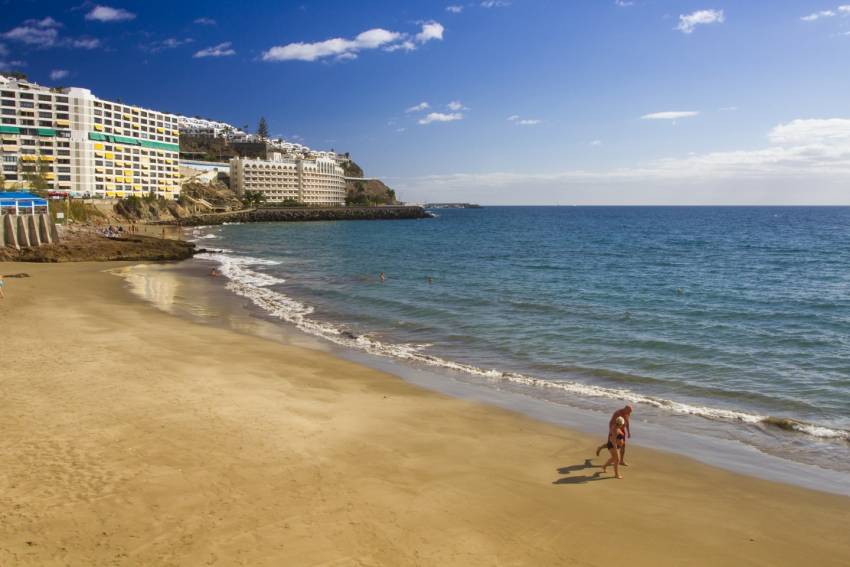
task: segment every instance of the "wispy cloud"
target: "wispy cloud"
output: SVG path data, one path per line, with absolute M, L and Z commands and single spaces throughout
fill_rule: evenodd
M 405 110 L 406 113 L 418 112 L 430 109 L 430 104 L 426 100 L 416 105 L 410 107 Z
M 220 57 L 231 56 L 236 53 L 234 49 L 232 49 L 232 42 L 224 42 L 217 45 L 202 49 L 196 52 L 193 56 L 195 58 Z
M 506 0 L 483 0 L 480 2 L 480 6 L 485 8 L 489 8 L 504 7 L 510 5 L 510 2 Z
M 142 49 L 151 53 L 157 53 L 162 51 L 176 48 L 194 42 L 193 38 L 176 39 L 178 38 L 168 38 L 163 40 L 153 42 L 149 44 L 140 46 Z
M 621 7 L 629 7 L 634 5 L 634 1 L 624 0 L 615 0 L 615 5 Z
M 34 19 L 27 20 L 1 35 L 8 40 L 16 41 L 28 45 L 38 47 L 51 47 L 57 44 L 59 36 L 58 28 L 62 25 L 50 17 L 46 17 L 40 20 Z
M 602 141 L 597 139 L 598 140 L 593 140 L 588 144 L 593 147 L 597 147 L 603 145 L 603 143 Z
M 649 120 L 676 120 L 684 118 L 693 117 L 699 115 L 699 111 L 663 111 L 643 115 L 640 119 Z
M 446 11 L 457 14 L 462 12 L 464 8 L 462 5 L 450 5 L 446 7 Z
M 69 71 L 61 69 L 55 69 L 50 72 L 49 78 L 54 81 L 60 80 L 66 78 L 70 75 Z
M 412 36 L 405 33 L 391 31 L 380 28 L 371 29 L 358 34 L 354 39 L 334 38 L 314 43 L 297 42 L 270 48 L 262 54 L 262 60 L 267 61 L 287 61 L 294 60 L 310 62 L 328 58 L 343 60 L 355 59 L 360 51 L 378 49 L 390 52 L 399 50 L 412 51 L 418 46 L 433 40 L 441 40 L 444 32 L 444 27 L 436 21 L 429 21 L 421 24 L 420 31 Z
M 196 19 L 195 18 L 194 23 L 200 25 L 205 25 L 212 26 L 217 24 L 216 20 L 208 17 L 200 17 Z
M 103 22 L 105 23 L 127 21 L 135 19 L 137 16 L 133 13 L 121 8 L 115 8 L 101 5 L 97 5 L 85 15 L 86 20 Z
M 60 47 L 66 47 L 86 49 L 93 49 L 100 46 L 100 40 L 88 37 L 68 38 L 60 37 L 59 29 L 63 27 L 61 23 L 49 16 L 42 19 L 30 19 L 6 32 L 0 34 L 3 38 L 33 47 L 42 49 Z
M 457 100 L 453 101 L 452 101 L 447 104 L 447 108 L 452 111 L 457 111 L 464 110 L 465 108 L 461 102 Z
M 588 203 L 600 202 L 600 189 L 611 190 L 609 197 L 612 202 L 647 203 L 647 182 L 651 182 L 652 192 L 660 184 L 669 183 L 669 192 L 656 192 L 657 198 L 669 203 L 743 203 L 756 197 L 761 202 L 773 203 L 787 201 L 800 202 L 799 184 L 812 185 L 815 178 L 830 183 L 836 189 L 821 194 L 821 199 L 835 202 L 836 198 L 846 202 L 846 191 L 841 190 L 850 182 L 850 119 L 832 118 L 828 119 L 800 119 L 778 125 L 767 132 L 765 145 L 760 148 L 712 152 L 653 160 L 627 167 L 599 170 L 569 170 L 557 172 L 518 172 L 457 173 L 408 179 L 397 183 L 408 193 L 427 195 L 449 191 L 491 200 L 516 198 L 516 189 L 522 187 L 525 203 L 537 195 L 563 195 L 566 189 L 582 187 L 581 199 Z M 683 183 L 693 184 L 704 183 L 711 187 L 711 191 L 684 195 L 681 191 Z M 630 186 L 640 188 L 640 192 L 631 196 L 622 194 L 622 188 Z M 740 191 L 742 187 L 762 187 L 767 191 L 745 194 Z M 780 200 L 776 193 L 782 185 L 788 190 Z
M 679 16 L 679 23 L 675 29 L 686 34 L 691 34 L 697 26 L 719 23 L 725 22 L 724 10 L 719 10 L 709 9 L 707 10 L 699 10 L 689 14 Z
M 447 113 L 433 112 L 418 120 L 419 125 L 426 125 L 435 122 L 448 122 L 462 120 L 464 115 L 461 113 Z
M 527 126 L 536 125 L 542 123 L 542 121 L 538 119 L 534 119 L 522 118 L 518 115 L 512 115 L 507 118 L 507 121 L 511 122 L 515 125 L 522 126 Z
M 815 12 L 805 16 L 801 17 L 801 20 L 809 22 L 818 20 L 824 18 L 834 17 L 837 14 L 831 10 L 822 10 L 824 11 Z
M 835 10 L 828 9 L 826 10 L 817 11 L 801 17 L 800 19 L 807 22 L 811 22 L 826 18 L 831 18 L 839 15 L 846 16 L 850 15 L 850 4 L 836 6 Z

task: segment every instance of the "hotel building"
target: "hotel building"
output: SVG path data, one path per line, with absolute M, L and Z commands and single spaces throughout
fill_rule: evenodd
M 290 154 L 272 153 L 270 159 L 232 158 L 230 167 L 231 185 L 240 196 L 247 191 L 258 191 L 263 193 L 267 203 L 279 203 L 289 199 L 297 200 L 307 205 L 320 206 L 344 206 L 346 191 L 343 169 L 337 165 L 332 152 L 316 152 L 305 155 L 294 153 Z
M 97 98 L 89 90 L 80 88 L 52 89 L 22 80 L 0 76 L 0 155 L 6 187 L 26 186 L 29 174 L 39 174 L 46 182 L 50 191 L 81 197 L 121 197 L 152 194 L 169 199 L 177 197 L 180 191 L 180 179 L 178 171 L 179 136 L 176 116 Z

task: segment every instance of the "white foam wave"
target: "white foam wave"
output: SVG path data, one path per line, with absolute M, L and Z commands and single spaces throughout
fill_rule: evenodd
M 368 353 L 461 372 L 481 377 L 495 383 L 509 383 L 528 387 L 555 390 L 578 396 L 615 399 L 634 404 L 643 404 L 680 415 L 691 415 L 713 420 L 744 423 L 751 425 L 768 425 L 777 421 L 769 416 L 733 410 L 694 405 L 645 395 L 621 388 L 611 388 L 568 381 L 554 381 L 516 373 L 481 368 L 423 353 L 430 344 L 413 344 L 385 343 L 366 335 L 357 336 L 332 324 L 308 318 L 314 311 L 312 307 L 266 287 L 272 283 L 265 283 L 264 277 L 279 283 L 285 281 L 247 269 L 248 265 L 274 265 L 280 263 L 257 258 L 234 256 L 221 253 L 211 253 L 200 256 L 220 262 L 223 274 L 229 278 L 228 289 L 250 300 L 266 313 L 292 324 L 302 331 L 325 339 L 339 345 L 358 349 Z M 820 438 L 850 440 L 850 432 L 794 421 L 786 428 Z
M 233 256 L 221 252 L 198 254 L 196 257 L 217 261 L 221 267 L 220 272 L 230 280 L 228 286 L 233 282 L 241 282 L 246 286 L 255 286 L 259 288 L 285 283 L 284 279 L 278 278 L 262 272 L 252 270 L 247 266 L 267 265 L 278 265 L 279 262 L 247 256 Z

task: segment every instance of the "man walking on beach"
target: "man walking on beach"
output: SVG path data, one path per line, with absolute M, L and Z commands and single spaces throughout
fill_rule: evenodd
M 622 417 L 624 421 L 624 425 L 623 428 L 627 437 L 622 440 L 622 445 L 620 449 L 620 465 L 628 466 L 624 460 L 626 444 L 626 439 L 630 438 L 630 416 L 632 412 L 632 408 L 629 404 L 624 407 L 614 412 L 609 422 L 609 429 L 614 425 L 618 418 Z M 607 447 L 608 443 L 606 442 L 598 447 L 596 451 L 596 455 L 599 456 L 600 452 Z

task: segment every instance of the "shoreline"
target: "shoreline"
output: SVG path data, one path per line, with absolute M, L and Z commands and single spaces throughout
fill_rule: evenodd
M 338 344 L 302 330 L 292 323 L 275 318 L 243 296 L 224 288 L 228 278 L 209 279 L 207 265 L 218 266 L 218 262 L 210 258 L 198 257 L 194 261 L 162 266 L 152 265 L 131 267 L 122 276 L 134 290 L 136 296 L 164 311 L 203 324 L 209 324 L 289 344 L 293 344 L 320 351 L 375 369 L 431 391 L 520 413 L 532 419 L 572 429 L 593 436 L 600 436 L 600 424 L 606 424 L 607 414 L 599 409 L 555 402 L 519 390 L 496 387 L 486 379 L 442 367 L 431 367 Z M 693 459 L 706 464 L 757 478 L 850 497 L 850 476 L 846 472 L 788 459 L 765 452 L 755 446 L 731 439 L 670 429 L 677 419 L 688 419 L 693 417 L 669 415 L 667 421 L 647 420 L 641 416 L 643 406 L 638 406 L 635 423 L 639 433 L 633 444 Z M 191 285 L 191 293 L 180 293 L 181 297 L 194 296 L 194 301 L 161 295 L 161 287 L 149 282 L 164 278 L 168 280 L 167 290 L 173 290 L 181 285 Z M 615 405 L 624 402 L 608 400 Z
M 133 297 L 120 278 L 104 272 L 116 264 L 13 265 L 33 276 L 13 283 L 0 307 L 0 317 L 18 331 L 8 336 L 0 356 L 5 392 L 0 420 L 5 432 L 0 458 L 5 482 L 0 560 L 14 564 L 191 563 L 218 560 L 228 563 L 309 565 L 318 563 L 402 565 L 603 564 L 629 557 L 635 565 L 799 564 L 816 554 L 823 565 L 841 565 L 850 560 L 843 527 L 850 516 L 850 499 L 730 473 L 683 457 L 632 445 L 624 481 L 597 482 L 586 462 L 599 439 L 498 408 L 425 390 L 390 375 L 319 352 L 196 323 L 159 311 Z M 618 545 L 595 545 L 613 538 Z

